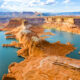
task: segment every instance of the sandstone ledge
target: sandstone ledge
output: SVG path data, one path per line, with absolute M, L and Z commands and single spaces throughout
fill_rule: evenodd
M 76 60 L 73 60 L 68 58 L 56 56 L 49 56 L 47 57 L 31 57 L 27 59 L 26 59 L 23 61 L 19 63 L 14 63 L 9 66 L 9 72 L 8 74 L 3 76 L 3 80 L 56 80 L 54 79 L 59 80 L 80 80 L 80 62 Z M 78 67 L 77 65 L 78 63 Z
M 60 23 L 44 23 L 42 26 L 42 27 L 51 29 L 55 29 L 61 31 L 70 32 L 76 34 L 80 34 L 80 28 L 75 25 L 68 24 Z
M 19 63 L 12 63 L 9 67 L 8 74 L 7 74 L 3 76 L 3 80 L 56 80 L 54 79 L 59 80 L 80 80 L 80 71 L 79 73 L 80 64 L 78 60 L 74 60 L 69 58 L 63 57 L 65 56 L 71 52 L 76 49 L 73 45 L 69 43 L 69 42 L 65 44 L 61 44 L 60 41 L 59 41 L 55 43 L 50 43 L 45 40 L 42 37 L 41 39 L 41 35 L 45 34 L 46 35 L 53 35 L 55 34 L 48 33 L 44 33 L 44 29 L 38 26 L 39 27 L 33 27 L 35 26 L 29 27 L 28 23 L 26 26 L 26 28 L 24 24 L 22 24 L 16 28 L 14 26 L 14 29 L 8 29 L 12 31 L 6 33 L 6 34 L 10 34 L 16 38 L 19 42 L 13 42 L 10 44 L 3 44 L 3 47 L 9 47 L 22 48 L 17 51 L 18 56 L 21 56 L 25 58 L 25 60 Z M 13 24 L 12 21 L 11 23 Z

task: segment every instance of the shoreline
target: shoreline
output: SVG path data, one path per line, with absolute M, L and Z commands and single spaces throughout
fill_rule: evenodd
M 41 26 L 46 29 L 46 28 L 49 29 L 55 29 L 61 31 L 67 32 L 80 35 L 80 29 L 76 28 L 74 28 L 66 27 L 66 25 L 64 26 L 65 25 L 60 26 L 59 24 L 59 27 L 57 23 L 56 26 L 54 24 L 50 23 L 46 23 Z
M 77 74 L 80 74 L 80 72 L 76 72 L 78 71 L 74 69 L 80 68 L 80 64 L 78 60 L 67 58 L 66 59 L 65 55 L 71 52 L 76 49 L 73 45 L 68 42 L 67 44 L 61 44 L 60 41 L 59 41 L 55 43 L 50 43 L 46 41 L 42 38 L 40 36 L 44 34 L 43 30 L 41 28 L 37 27 L 33 28 L 35 27 L 30 27 L 27 29 L 25 29 L 25 27 L 23 23 L 22 24 L 22 25 L 16 28 L 15 27 L 12 31 L 5 33 L 7 34 L 11 34 L 16 37 L 13 37 L 19 41 L 20 42 L 13 42 L 10 44 L 3 44 L 4 48 L 5 46 L 8 47 L 12 47 L 10 46 L 20 48 L 22 48 L 17 51 L 19 57 L 20 56 L 25 58 L 25 60 L 19 63 L 13 63 L 9 66 L 9 70 L 8 74 L 6 74 L 4 75 L 2 80 L 10 79 L 19 80 L 30 79 L 30 80 L 32 79 L 28 76 L 33 76 L 35 77 L 31 77 L 35 80 L 39 78 L 41 79 L 44 75 L 40 77 L 39 71 L 39 69 L 41 69 L 41 73 L 44 73 L 44 70 L 47 77 L 43 78 L 46 80 L 48 76 L 48 73 L 52 73 L 50 72 L 52 71 L 46 72 L 48 68 L 49 70 L 54 70 L 55 68 L 59 68 L 59 67 L 60 66 L 60 69 L 63 71 L 64 68 L 66 73 L 66 74 L 71 77 L 73 77 L 69 75 L 73 73 L 72 72 L 73 72 L 75 72 L 74 77 L 74 79 L 78 79 L 79 78 L 80 80 L 80 76 L 76 77 L 76 75 Z M 73 71 L 68 75 L 67 69 L 71 71 Z M 53 80 L 53 76 L 51 78 L 50 76 L 48 80 Z M 47 33 L 44 35 L 50 34 L 48 35 L 53 35 L 55 34 Z M 64 66 L 68 66 L 67 67 L 65 70 L 65 68 Z M 34 72 L 34 75 L 31 73 Z M 9 37 L 11 36 L 7 37 L 7 38 L 11 38 Z M 53 72 L 54 74 L 56 73 L 54 72 Z M 38 30 L 37 32 L 35 31 Z M 35 73 L 38 72 L 39 72 L 39 73 Z M 57 73 L 59 76 L 58 72 Z M 39 30 L 41 29 L 41 31 Z M 57 65 L 58 65 L 59 65 L 58 67 Z M 45 70 L 44 68 L 45 66 Z M 26 69 L 26 73 L 25 71 Z M 35 75 L 37 74 L 37 76 Z M 12 39 L 12 36 L 11 37 Z M 39 64 L 40 63 L 42 64 Z M 53 68 L 54 66 L 54 69 Z M 73 68 L 70 68 L 71 67 Z M 18 75 L 20 76 L 17 76 Z
M 4 49 L 1 45 L 5 43 L 11 43 L 13 41 L 17 41 L 14 39 L 8 39 L 10 40 L 5 39 L 5 34 L 4 36 L 5 31 L 1 31 L 0 34 L 0 52 L 1 50 L 0 55 L 0 80 L 2 80 L 2 76 L 6 73 L 7 75 L 8 71 L 8 66 L 13 62 L 17 62 L 18 63 L 22 61 L 24 59 L 22 58 L 17 56 L 17 53 L 16 53 L 18 49 L 16 48 L 11 48 L 13 47 L 7 48 L 5 47 Z

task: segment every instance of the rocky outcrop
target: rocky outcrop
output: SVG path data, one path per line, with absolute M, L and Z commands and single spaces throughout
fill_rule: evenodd
M 10 20 L 7 24 L 2 30 L 8 31 L 13 29 L 21 25 L 22 23 L 22 19 L 18 18 L 14 18 Z
M 80 34 L 80 27 L 78 27 L 78 26 L 73 24 L 65 23 L 57 22 L 59 23 L 53 22 L 55 23 L 44 23 L 42 26 L 42 27 L 51 29 L 55 29 L 61 31 L 69 32 L 77 34 Z
M 14 41 L 9 44 L 4 44 L 1 46 L 6 47 L 10 47 L 21 48 L 22 46 L 22 44 L 20 43 L 16 43 L 18 42 Z
M 59 41 L 55 43 L 50 43 L 46 41 L 41 38 L 35 33 L 28 30 L 27 29 L 25 34 L 25 31 L 22 31 L 17 34 L 16 37 L 19 42 L 19 43 L 12 42 L 11 44 L 3 44 L 4 48 L 5 46 L 8 47 L 16 47 L 18 43 L 19 44 L 21 44 L 23 45 L 19 47 L 22 48 L 18 51 L 17 52 L 19 56 L 23 56 L 25 58 L 28 56 L 46 56 L 53 55 L 66 56 L 64 55 L 68 54 L 74 50 L 76 49 L 73 47 L 74 46 L 69 43 L 65 44 L 61 44 Z
M 9 39 L 14 39 L 16 37 L 13 35 L 11 36 L 7 36 L 4 38 Z
M 13 42 L 10 44 L 3 44 L 3 47 L 9 47 L 22 48 L 17 51 L 18 56 L 21 56 L 25 58 L 25 60 L 19 63 L 12 63 L 9 67 L 8 74 L 4 75 L 2 80 L 39 80 L 37 79 L 42 80 L 71 80 L 69 79 L 74 80 L 79 80 L 80 78 L 80 72 L 78 71 L 80 67 L 80 65 L 79 61 L 75 61 L 75 60 L 64 57 L 65 55 L 70 53 L 71 52 L 76 49 L 73 45 L 69 43 L 69 42 L 65 44 L 61 44 L 60 41 L 59 41 L 55 43 L 50 43 L 42 38 L 41 35 L 55 35 L 53 34 L 48 32 L 44 33 L 44 29 L 39 26 L 34 26 L 30 24 L 29 24 L 23 20 L 22 19 L 22 24 L 16 28 L 14 28 L 14 29 L 10 31 L 5 33 L 7 36 L 7 34 L 11 34 L 12 36 L 10 36 L 6 37 L 9 38 L 11 38 L 9 37 L 15 36 L 15 38 L 19 41 L 17 42 Z
M 80 71 L 79 69 L 80 65 L 79 61 L 76 61 L 68 58 L 56 56 L 50 56 L 46 57 L 30 57 L 19 63 L 12 63 L 9 67 L 9 72 L 8 74 L 3 76 L 3 80 L 6 80 L 7 77 L 7 80 L 11 79 L 12 80 L 56 80 L 54 79 L 59 80 L 80 80 Z M 79 63 L 79 67 L 76 68 L 75 63 L 77 66 L 76 62 Z

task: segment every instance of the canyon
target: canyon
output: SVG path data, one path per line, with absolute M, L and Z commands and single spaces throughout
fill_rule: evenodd
M 68 42 L 66 44 L 62 44 L 60 41 L 54 42 L 56 43 L 51 43 L 45 40 L 45 39 L 49 37 L 46 35 L 57 35 L 50 32 L 44 32 L 44 25 L 47 26 L 48 26 L 48 23 L 44 23 L 40 25 L 29 24 L 27 20 L 18 18 L 20 19 L 14 18 L 16 19 L 11 19 L 7 25 L 1 30 L 4 31 L 8 31 L 4 34 L 9 36 L 6 36 L 6 39 L 14 38 L 19 41 L 17 42 L 12 42 L 9 44 L 4 44 L 1 46 L 6 47 L 12 47 L 19 48 L 18 52 L 17 50 L 17 55 L 23 57 L 24 57 L 24 61 L 22 61 L 19 63 L 13 62 L 15 63 L 10 64 L 9 68 L 8 69 L 8 74 L 4 74 L 2 80 L 80 80 L 80 61 L 78 60 L 67 58 L 66 55 L 72 52 L 76 49 L 72 43 Z M 41 36 L 44 35 L 46 36 Z M 51 26 L 50 24 L 49 26 Z
M 60 31 L 71 32 L 71 33 L 80 34 L 80 16 L 51 16 L 47 17 L 44 17 L 45 21 L 45 22 L 43 26 L 45 28 L 47 28 L 52 29 L 50 28 L 55 29 L 56 29 Z

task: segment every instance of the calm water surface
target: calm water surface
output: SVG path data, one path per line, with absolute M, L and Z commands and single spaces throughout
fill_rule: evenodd
M 1 78 L 3 75 L 3 74 L 8 72 L 8 66 L 13 62 L 19 62 L 23 60 L 23 58 L 19 57 L 18 58 L 16 51 L 19 50 L 15 48 L 11 48 L 9 47 L 10 48 L 5 48 L 4 46 L 4 49 L 1 45 L 3 44 L 10 43 L 12 41 L 17 41 L 15 40 L 7 39 L 9 40 L 5 39 L 5 37 L 4 32 L 0 32 L 0 78 L 1 80 Z M 55 30 L 50 30 L 46 29 L 45 32 L 48 32 L 49 31 L 54 33 L 56 35 L 53 36 L 49 36 L 51 37 L 46 39 L 46 40 L 52 43 L 57 41 L 61 41 L 61 43 L 72 42 L 70 43 L 74 44 L 75 47 L 77 47 L 77 50 L 76 50 L 71 53 L 65 56 L 76 59 L 80 59 L 80 55 L 78 53 L 80 50 L 80 35 L 69 33 Z
M 2 44 L 11 43 L 11 41 L 17 41 L 13 39 L 7 39 L 9 40 L 5 39 L 5 35 L 3 34 L 6 32 L 0 32 L 0 80 L 1 80 L 1 79 L 3 75 L 3 74 L 8 72 L 8 66 L 13 62 L 19 62 L 23 60 L 23 58 L 19 57 L 18 58 L 16 51 L 19 49 L 13 48 L 8 47 L 10 48 L 8 48 L 4 47 L 4 48 L 1 46 Z
M 50 36 L 51 37 L 46 39 L 48 41 L 52 43 L 57 41 L 61 41 L 61 43 L 67 43 L 67 42 L 70 42 L 71 44 L 74 44 L 74 46 L 78 48 L 71 53 L 70 54 L 66 55 L 67 57 L 74 58 L 74 59 L 80 59 L 80 54 L 77 53 L 80 51 L 80 35 L 69 33 L 68 32 L 57 31 L 57 30 L 49 30 L 47 29 L 45 30 L 45 32 L 48 32 L 49 31 L 49 32 L 53 32 L 55 35 L 54 36 Z M 49 35 L 48 36 L 49 36 Z

